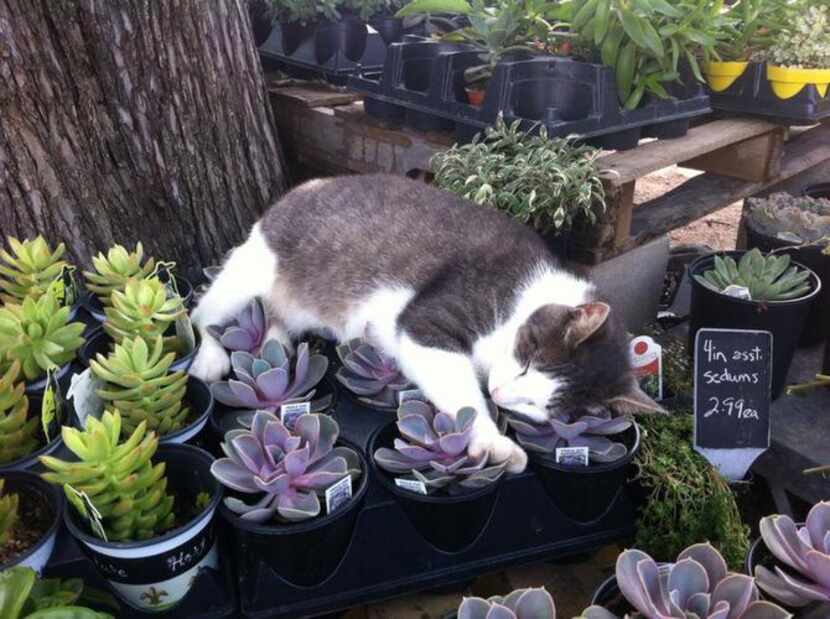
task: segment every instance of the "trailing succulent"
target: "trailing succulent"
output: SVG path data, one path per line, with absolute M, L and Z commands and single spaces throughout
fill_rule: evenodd
M 88 290 L 97 296 L 103 307 L 110 306 L 112 293 L 117 290 L 123 291 L 130 280 L 142 280 L 152 276 L 156 267 L 155 258 L 149 257 L 145 260 L 142 242 L 137 242 L 134 252 L 129 252 L 124 246 L 117 244 L 109 249 L 106 256 L 102 252 L 92 258 L 95 271 L 84 271 L 84 275 L 87 281 L 86 286 Z
M 619 588 L 626 601 L 634 608 L 635 612 L 626 616 L 635 619 L 788 619 L 791 615 L 777 606 L 759 599 L 759 593 L 752 577 L 735 573 L 729 573 L 723 557 L 710 544 L 696 544 L 681 552 L 675 563 L 660 567 L 649 555 L 639 550 L 629 549 L 619 555 L 616 565 L 616 577 Z M 583 612 L 582 619 L 618 619 L 610 610 L 594 605 Z
M 60 307 L 54 294 L 50 293 L 42 294 L 37 300 L 26 296 L 21 305 L 9 304 L 0 309 L 0 358 L 6 356 L 12 360 L 19 360 L 26 380 L 31 381 L 38 379 L 50 369 L 54 369 L 71 361 L 84 342 L 82 336 L 85 326 L 79 322 L 69 322 L 70 307 Z
M 91 416 L 87 417 L 84 432 L 68 426 L 63 426 L 62 435 L 65 445 L 77 456 L 80 461 L 65 461 L 49 456 L 41 456 L 40 461 L 49 471 L 41 476 L 51 483 L 62 485 L 69 502 L 85 517 L 90 517 L 85 503 L 76 493 L 85 493 L 101 517 L 101 523 L 109 541 L 134 541 L 147 539 L 160 535 L 174 525 L 173 496 L 167 494 L 167 482 L 164 463 L 153 464 L 152 459 L 158 447 L 158 438 L 155 433 L 147 431 L 145 422 L 141 423 L 127 439 L 120 441 L 122 420 L 118 412 L 105 411 L 100 420 Z
M 464 598 L 458 610 L 457 619 L 556 619 L 556 610 L 553 598 L 544 588 L 528 588 L 516 590 L 506 596 L 496 596 L 485 599 L 477 597 Z
M 253 504 L 248 504 L 235 497 L 227 497 L 224 504 L 243 519 L 261 523 L 267 522 L 274 518 L 289 523 L 317 517 L 321 511 L 319 496 L 324 495 L 326 488 L 348 476 L 354 479 L 361 475 L 359 455 L 350 448 L 335 445 L 339 435 L 339 426 L 330 416 L 319 414 L 305 414 L 298 417 L 290 431 L 274 414 L 259 410 L 254 416 L 250 429 L 231 430 L 225 436 L 222 448 L 227 457 L 215 461 L 211 468 L 214 477 L 227 487 L 236 492 L 262 496 Z
M 271 412 L 277 412 L 282 405 L 313 400 L 316 385 L 323 379 L 328 367 L 328 359 L 323 355 L 310 352 L 308 344 L 304 342 L 298 346 L 296 357 L 292 358 L 280 342 L 270 339 L 263 346 L 259 357 L 243 351 L 236 351 L 231 354 L 233 378 L 212 384 L 211 390 L 216 400 L 228 406 L 246 409 L 265 410 Z M 319 401 L 311 404 L 313 411 L 326 406 L 326 402 Z
M 261 299 L 255 298 L 249 305 L 242 309 L 231 322 L 224 326 L 210 325 L 207 329 L 210 334 L 220 342 L 225 349 L 231 352 L 242 351 L 255 355 L 259 353 L 264 342 L 268 326 L 264 307 Z
M 0 301 L 7 304 L 20 304 L 27 296 L 35 300 L 45 293 L 68 265 L 62 258 L 66 250 L 65 246 L 62 242 L 53 251 L 41 235 L 32 240 L 20 241 L 12 236 L 7 238 L 12 253 L 0 248 Z
M 704 286 L 722 294 L 730 285 L 748 288 L 751 301 L 781 301 L 800 297 L 812 290 L 809 281 L 810 273 L 791 264 L 791 257 L 787 254 L 776 255 L 772 254 L 764 256 L 756 247 L 743 255 L 738 263 L 729 256 L 714 256 L 714 269 L 706 271 L 702 276 L 695 274 L 695 279 Z
M 0 477 L 0 547 L 9 541 L 12 529 L 16 523 L 18 517 L 19 495 L 11 493 L 4 493 L 5 480 Z
M 400 371 L 394 358 L 387 355 L 364 340 L 356 339 L 337 347 L 337 353 L 342 365 L 336 375 L 337 380 L 350 391 L 356 395 L 360 401 L 370 406 L 382 408 L 395 408 L 398 404 L 398 393 L 413 385 Z
M 105 309 L 106 319 L 103 327 L 116 343 L 125 338 L 140 337 L 152 342 L 159 336 L 163 336 L 172 325 L 187 313 L 182 300 L 177 294 L 168 298 L 167 287 L 156 277 L 146 279 L 128 281 L 123 290 L 114 290 L 111 296 L 111 306 Z M 164 343 L 168 349 L 176 349 L 175 337 L 167 337 Z
M 614 417 L 609 409 L 579 416 L 572 413 L 553 417 L 544 423 L 536 423 L 525 418 L 509 415 L 506 421 L 514 431 L 519 444 L 529 451 L 551 454 L 559 447 L 589 447 L 589 460 L 600 463 L 617 461 L 628 453 L 628 448 L 622 443 L 613 441 L 607 437 L 619 434 L 632 426 L 633 422 L 628 417 Z
M 474 459 L 468 452 L 476 411 L 471 408 L 462 408 L 454 417 L 436 409 L 429 403 L 414 399 L 403 402 L 398 409 L 397 427 L 401 437 L 394 440 L 393 449 L 384 446 L 376 450 L 374 457 L 378 466 L 391 473 L 411 475 L 415 480 L 423 482 L 429 492 L 444 489 L 451 493 L 461 492 L 465 489 L 481 488 L 498 480 L 504 472 L 504 464 L 486 467 L 487 454 Z
M 760 523 L 760 533 L 766 547 L 785 568 L 774 566 L 774 572 L 760 564 L 755 567 L 755 575 L 760 588 L 775 599 L 791 607 L 802 607 L 814 602 L 830 603 L 830 502 L 820 502 L 813 506 L 808 514 L 805 526 L 799 528 L 789 516 L 775 515 L 763 518 Z
M 32 568 L 17 566 L 0 572 L 0 596 L 3 619 L 112 619 L 112 615 L 97 612 L 84 607 L 76 606 L 84 592 L 83 580 L 76 578 L 63 580 L 55 579 L 40 579 Z
M 164 435 L 177 430 L 184 426 L 192 410 L 183 402 L 187 387 L 187 375 L 181 371 L 170 372 L 170 367 L 176 358 L 174 353 L 164 353 L 164 343 L 161 335 L 157 337 L 151 348 L 145 340 L 139 337 L 132 339 L 123 339 L 108 356 L 98 354 L 96 360 L 90 360 L 90 367 L 95 375 L 108 383 L 96 393 L 115 410 L 121 414 L 123 433 L 128 435 L 135 431 L 139 424 L 145 422 L 147 429 Z
M 25 385 L 21 382 L 17 382 L 20 371 L 20 361 L 14 361 L 0 378 L 0 464 L 5 464 L 28 455 L 37 449 L 40 443 L 38 436 L 39 420 L 36 416 L 28 418 L 29 401 L 25 394 Z

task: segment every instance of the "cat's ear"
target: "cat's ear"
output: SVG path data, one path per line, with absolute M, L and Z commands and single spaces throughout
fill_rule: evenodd
M 588 339 L 604 325 L 610 313 L 611 309 L 608 304 L 601 302 L 592 302 L 575 307 L 571 312 L 571 317 L 565 335 L 565 339 L 571 348 L 575 348 Z
M 641 389 L 636 380 L 632 379 L 628 388 L 625 392 L 608 400 L 607 405 L 620 415 L 625 415 L 641 413 L 652 413 L 669 414 L 667 411 Z

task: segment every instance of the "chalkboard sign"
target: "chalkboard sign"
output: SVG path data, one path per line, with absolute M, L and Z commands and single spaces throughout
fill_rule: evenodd
M 773 337 L 771 333 L 765 331 L 702 329 L 695 336 L 695 445 L 702 450 L 717 449 L 767 449 L 770 444 L 770 411 Z

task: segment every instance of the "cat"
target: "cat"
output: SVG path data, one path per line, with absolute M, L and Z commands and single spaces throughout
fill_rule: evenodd
M 393 175 L 362 175 L 313 180 L 295 188 L 270 208 L 252 230 L 247 240 L 229 254 L 220 272 L 191 315 L 203 343 L 190 372 L 212 383 L 230 371 L 228 355 L 206 327 L 225 323 L 255 297 L 262 297 L 274 324 L 268 336 L 287 344 L 308 331 L 325 331 L 344 341 L 369 333 L 374 344 L 396 358 L 402 371 L 438 409 L 452 414 L 468 405 L 478 411 L 469 448 L 472 456 L 488 455 L 491 462 L 507 462 L 507 470 L 520 473 L 527 464 L 526 452 L 499 431 L 489 415 L 482 384 L 497 405 L 541 422 L 557 411 L 591 410 L 607 406 L 621 413 L 663 410 L 637 386 L 631 371 L 626 333 L 608 304 L 599 299 L 595 286 L 564 268 L 534 231 L 504 214 L 426 184 Z

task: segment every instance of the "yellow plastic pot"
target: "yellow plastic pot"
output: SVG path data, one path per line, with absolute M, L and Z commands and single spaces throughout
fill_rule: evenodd
M 767 77 L 775 94 L 782 99 L 788 99 L 793 97 L 809 84 L 815 85 L 821 97 L 826 96 L 830 85 L 830 69 L 804 69 L 767 65 Z
M 717 92 L 722 92 L 731 86 L 745 71 L 749 63 L 745 61 L 739 61 L 721 62 L 717 61 L 704 64 L 703 71 L 708 84 L 712 91 Z

